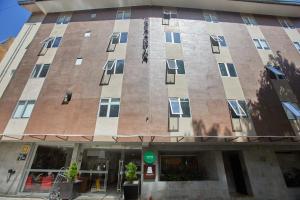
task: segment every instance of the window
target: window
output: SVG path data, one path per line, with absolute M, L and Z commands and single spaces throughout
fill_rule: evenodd
M 44 41 L 44 47 L 49 48 L 57 48 L 60 44 L 62 37 L 51 37 L 47 39 Z
M 213 54 L 214 53 L 218 53 L 219 55 L 220 51 L 220 45 L 221 47 L 225 47 L 227 46 L 224 36 L 220 36 L 210 35 L 211 46 Z
M 269 75 L 271 79 L 277 79 L 275 80 L 285 79 L 285 74 L 282 72 L 280 67 L 279 66 L 267 65 L 266 69 L 268 70 Z
M 181 98 L 173 97 L 169 99 L 170 117 L 189 117 L 191 116 L 190 112 L 189 99 L 187 98 Z
M 31 167 L 26 169 L 26 178 L 24 182 L 23 188 L 23 192 L 29 192 L 44 193 L 49 192 L 52 187 L 54 183 L 55 177 L 62 167 L 66 170 L 69 166 L 71 161 L 72 155 L 72 148 L 63 146 L 60 147 L 56 146 L 42 146 L 38 146 L 38 147 Z
M 218 23 L 218 20 L 216 14 L 211 12 L 205 12 L 203 13 L 205 21 L 213 23 Z
M 297 151 L 290 151 L 276 152 L 276 155 L 281 171 L 285 181 L 286 185 L 289 189 L 293 189 L 299 191 L 300 183 L 300 161 L 299 163 L 300 157 L 300 152 L 299 150 Z
M 93 19 L 96 18 L 96 13 L 94 13 L 89 16 Z
M 84 33 L 84 37 L 91 37 L 91 31 L 88 31 Z
M 120 43 L 127 43 L 128 34 L 127 32 L 123 32 L 119 33 L 120 32 L 116 32 L 112 34 L 109 45 L 107 49 L 108 52 L 111 52 L 115 50 L 117 44 Z
M 48 71 L 50 66 L 50 64 L 37 64 L 34 68 L 33 72 L 32 73 L 31 78 L 42 78 L 46 77 Z
M 184 64 L 183 60 L 168 59 L 166 63 L 167 63 L 168 71 L 169 74 L 185 74 Z
M 266 40 L 262 39 L 253 39 L 255 45 L 257 49 L 264 49 L 269 50 L 270 48 Z
M 288 102 L 282 102 L 282 104 L 287 115 L 288 119 L 297 120 L 295 119 L 300 119 L 300 110 L 297 104 L 296 103 Z
M 76 65 L 81 65 L 83 60 L 83 58 L 77 58 L 75 64 Z
M 234 118 L 248 117 L 247 116 L 247 111 L 246 107 L 247 109 L 246 102 L 243 100 L 227 100 L 228 102 L 229 108 L 231 113 L 231 117 Z
M 254 17 L 252 16 L 243 15 L 242 18 L 242 19 L 244 23 L 244 24 L 249 25 L 257 25 L 257 23 Z
M 59 16 L 56 22 L 56 24 L 68 24 L 70 22 L 71 16 Z
M 281 24 L 281 26 L 287 29 L 295 29 L 295 27 L 291 21 L 289 19 L 285 18 L 280 18 L 278 19 L 280 24 Z
M 201 152 L 173 152 L 160 152 L 159 159 L 160 157 L 160 165 L 159 181 L 196 181 L 213 180 L 217 180 L 218 178 L 215 156 L 212 152 L 207 151 Z
M 224 47 L 228 47 L 227 46 L 224 36 L 218 36 L 218 41 L 220 45 L 220 46 Z
M 169 25 L 171 19 L 173 18 L 177 18 L 177 13 L 176 11 L 164 10 L 163 15 L 162 24 L 165 25 Z
M 35 102 L 35 100 L 22 100 L 20 101 L 19 101 L 14 112 L 13 117 L 13 118 L 17 119 L 18 118 L 29 118 L 33 109 Z
M 104 66 L 103 68 L 106 72 L 108 74 L 123 74 L 124 64 L 124 60 L 108 60 Z
M 173 32 L 165 32 L 166 42 L 169 43 L 181 43 L 180 34 L 181 33 Z
M 219 68 L 221 75 L 221 76 L 228 77 L 237 77 L 237 75 L 234 65 L 231 63 L 219 63 L 218 66 L 219 64 Z
M 296 49 L 300 52 L 300 42 L 294 42 L 294 45 Z
M 116 19 L 119 20 L 130 19 L 131 12 L 129 11 L 131 10 L 118 10 L 117 12 Z
M 119 115 L 120 99 L 118 98 L 102 98 L 100 101 L 100 106 L 99 117 L 118 117 Z

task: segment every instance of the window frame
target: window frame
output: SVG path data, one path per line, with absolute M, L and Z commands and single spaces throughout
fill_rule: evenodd
M 231 99 L 227 99 L 227 104 L 228 102 L 230 113 L 232 109 L 233 113 L 234 112 L 238 119 L 239 118 L 246 118 L 248 117 L 248 113 L 246 109 L 245 111 L 242 106 L 241 106 L 239 102 L 242 101 L 245 103 L 246 106 L 247 104 L 245 100 Z M 236 103 L 239 113 L 237 113 L 237 111 L 233 105 L 232 102 Z M 234 118 L 232 115 L 231 113 L 231 117 Z
M 295 29 L 296 28 L 292 22 L 291 23 L 290 19 L 281 17 L 282 18 L 278 18 L 278 20 L 281 26 L 285 29 Z
M 292 43 L 294 44 L 294 46 L 299 53 L 300 53 L 300 42 L 296 41 Z
M 284 102 L 281 102 L 284 109 L 289 120 L 296 120 L 300 119 L 300 110 L 297 104 L 293 102 L 286 101 L 282 101 Z M 293 118 L 290 118 L 288 113 L 287 112 L 288 109 L 289 113 L 293 115 Z
M 91 31 L 87 31 L 84 33 L 84 37 L 87 38 L 91 37 Z
M 77 66 L 82 65 L 83 59 L 83 57 L 77 57 L 75 62 L 75 66 Z
M 175 117 L 184 118 L 188 118 L 192 116 L 191 111 L 190 105 L 190 101 L 189 98 L 172 97 L 169 97 L 168 99 L 169 113 L 169 117 Z M 184 111 L 182 107 L 182 103 L 184 102 L 187 102 L 189 107 L 188 110 L 189 108 L 189 116 L 183 116 L 187 114 L 188 113 L 184 113 Z M 174 113 L 173 110 L 174 110 L 172 106 L 172 102 L 176 102 L 179 106 L 179 112 Z
M 235 66 L 233 63 L 218 63 L 218 66 L 221 77 L 237 78 L 238 78 L 238 74 Z M 229 69 L 228 64 L 231 64 L 232 65 L 236 76 L 231 76 Z M 222 70 L 221 72 L 220 65 L 223 64 L 224 64 L 226 70 L 227 76 L 223 75 L 222 74 Z
M 131 17 L 131 10 L 118 10 L 116 14 L 116 18 L 114 19 L 119 20 L 124 20 L 132 18 Z M 121 18 L 118 18 L 119 13 L 123 13 L 122 14 Z M 126 16 L 125 13 L 128 13 L 128 18 L 124 17 Z
M 266 68 L 269 73 L 273 73 L 274 77 L 275 75 L 275 80 L 281 80 L 286 79 L 286 78 L 285 74 L 281 71 L 280 67 L 274 66 L 270 64 L 269 63 L 266 67 Z M 274 80 L 271 76 L 270 78 Z
M 70 22 L 71 18 L 71 16 L 67 15 L 60 15 L 62 16 L 58 16 L 56 23 L 57 25 L 68 24 Z
M 165 41 L 166 43 L 177 44 L 181 44 L 181 36 L 180 32 L 172 32 L 168 31 L 166 32 L 165 33 Z M 179 42 L 175 42 L 174 35 L 177 34 L 179 35 Z M 171 42 L 168 42 L 167 39 L 167 34 L 170 33 L 171 35 Z
M 36 64 L 33 69 L 31 74 L 30 78 L 34 79 L 37 78 L 46 78 L 47 75 L 50 67 L 50 64 Z M 47 72 L 45 76 L 44 77 L 40 77 L 40 75 L 43 70 L 45 66 L 48 66 Z M 36 71 L 37 66 L 41 65 L 39 66 L 41 66 L 38 72 L 37 73 L 36 77 L 34 76 Z
M 184 62 L 183 60 L 175 59 L 167 59 L 166 62 L 167 66 L 169 70 L 174 70 L 176 75 L 179 74 L 185 74 L 185 67 Z M 177 61 L 178 63 L 180 60 L 183 64 L 183 69 L 184 73 L 179 73 L 178 71 L 179 69 Z M 170 61 L 174 61 L 175 67 L 174 69 L 169 67 L 171 66 L 169 62 Z M 168 74 L 172 74 L 174 73 L 170 73 L 167 71 Z
M 244 24 L 250 26 L 257 26 L 257 24 L 256 20 L 254 16 L 247 15 L 243 15 L 241 16 Z
M 171 19 L 176 19 L 178 18 L 178 14 L 177 11 L 164 9 L 163 11 L 162 24 L 165 25 L 169 25 Z M 167 16 L 169 17 L 166 17 Z
M 14 119 L 26 119 L 30 118 L 31 115 L 33 111 L 35 104 L 36 100 L 20 100 L 16 103 L 18 104 L 16 105 L 13 113 L 11 118 Z M 24 115 L 28 105 L 33 105 L 33 107 L 31 111 L 29 116 L 28 117 L 24 117 Z M 21 111 L 20 117 L 17 117 L 15 116 L 19 106 L 21 102 L 24 103 L 24 106 Z
M 252 39 L 256 48 L 257 49 L 266 50 L 270 50 L 270 46 L 266 39 L 262 39 L 254 38 Z M 256 41 L 257 43 L 258 41 L 259 46 L 258 48 Z
M 124 72 L 125 60 L 123 59 L 111 59 L 107 60 L 103 67 L 103 70 L 106 72 L 104 73 L 108 75 L 111 74 L 123 74 Z M 118 62 L 123 62 L 123 66 L 122 73 L 116 73 L 117 69 Z M 107 65 L 109 61 L 110 63 L 110 61 L 114 61 L 113 62 L 111 69 L 107 69 Z M 112 73 L 108 73 L 108 71 L 109 71 L 112 70 Z
M 100 98 L 99 106 L 98 110 L 98 114 L 97 117 L 100 118 L 118 118 L 120 114 L 120 105 L 121 101 L 120 98 L 116 98 L 104 97 L 105 98 Z M 118 112 L 118 116 L 114 117 L 109 115 L 111 115 L 111 106 L 113 105 L 118 105 L 119 107 Z M 107 106 L 106 116 L 100 116 L 101 110 L 101 106 L 104 106 L 102 105 Z M 113 99 L 118 99 L 118 102 L 112 102 Z M 108 100 L 108 102 L 100 102 L 103 100 Z
M 219 21 L 216 13 L 212 12 L 208 12 L 207 11 L 203 12 L 203 16 L 205 21 L 211 23 L 218 23 Z M 206 19 L 210 18 L 209 19 L 209 20 Z

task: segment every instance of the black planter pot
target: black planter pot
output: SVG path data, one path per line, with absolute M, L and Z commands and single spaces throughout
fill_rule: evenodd
M 71 200 L 77 197 L 78 196 L 79 196 L 78 194 L 80 182 L 62 182 L 60 185 L 60 195 L 61 199 L 64 199 Z
M 139 181 L 136 181 L 132 182 L 124 182 L 123 186 L 124 194 L 124 200 L 138 200 L 139 198 Z

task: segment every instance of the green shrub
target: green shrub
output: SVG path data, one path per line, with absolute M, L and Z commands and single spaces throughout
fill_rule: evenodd
M 74 162 L 73 162 L 66 171 L 65 173 L 66 179 L 67 177 L 68 182 L 74 182 L 78 173 L 78 168 L 76 163 Z
M 137 180 L 137 173 L 136 175 L 137 170 L 137 166 L 132 162 L 129 163 L 125 166 L 126 170 L 125 174 L 126 178 L 127 181 L 131 182 L 135 180 Z

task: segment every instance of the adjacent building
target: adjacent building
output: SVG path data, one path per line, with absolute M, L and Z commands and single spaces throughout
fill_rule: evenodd
M 15 40 L 0 65 L 0 162 L 0 195 L 44 195 L 49 191 L 58 172 L 72 163 L 77 162 L 81 181 L 80 193 L 91 194 L 109 193 L 117 195 L 121 193 L 124 179 L 124 167 L 129 161 L 137 164 L 141 188 L 141 199 L 273 199 L 300 199 L 300 41 L 300 7 L 296 1 L 282 1 L 178 0 L 104 1 L 86 0 L 21 0 L 20 4 L 31 11 L 32 15 Z

